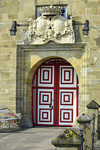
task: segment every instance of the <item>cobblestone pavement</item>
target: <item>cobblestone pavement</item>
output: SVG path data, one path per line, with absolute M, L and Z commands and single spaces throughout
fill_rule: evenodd
M 34 127 L 36 128 L 31 128 L 23 130 L 19 130 L 6 133 L 0 133 L 0 150 L 54 150 L 55 148 L 51 143 L 51 141 L 55 138 L 64 130 L 65 130 L 65 127 Z

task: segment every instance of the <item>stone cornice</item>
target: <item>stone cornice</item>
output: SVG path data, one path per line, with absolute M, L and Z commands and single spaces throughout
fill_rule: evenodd
M 84 51 L 85 49 L 86 43 L 78 43 L 68 44 L 64 44 L 50 43 L 46 43 L 48 44 L 40 45 L 34 45 L 22 44 L 18 44 L 17 47 L 24 50 L 25 51 L 34 51 L 32 50 L 37 51 Z

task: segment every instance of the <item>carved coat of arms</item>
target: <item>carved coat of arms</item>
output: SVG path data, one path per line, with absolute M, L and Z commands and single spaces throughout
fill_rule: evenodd
M 30 44 L 45 44 L 50 41 L 53 41 L 60 44 L 69 43 L 75 43 L 75 37 L 73 29 L 72 20 L 72 18 L 68 19 L 66 19 L 62 16 L 60 15 L 61 7 L 59 6 L 48 6 L 46 7 L 40 7 L 40 9 L 39 9 L 42 15 L 39 17 L 34 21 L 31 19 L 30 18 L 29 27 L 29 33 L 28 40 Z

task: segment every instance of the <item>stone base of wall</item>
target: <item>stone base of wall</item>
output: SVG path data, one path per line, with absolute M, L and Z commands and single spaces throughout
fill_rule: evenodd
M 30 119 L 28 115 L 23 115 L 21 121 L 20 127 L 27 128 L 29 128 L 33 127 L 32 121 Z

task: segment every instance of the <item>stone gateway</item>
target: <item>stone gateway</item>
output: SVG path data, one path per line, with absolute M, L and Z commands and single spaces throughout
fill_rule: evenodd
M 76 1 L 72 0 L 48 0 L 13 0 L 15 1 L 7 0 L 1 0 L 0 3 L 0 108 L 8 107 L 13 113 L 18 114 L 22 116 L 23 123 L 25 126 L 42 125 L 69 126 L 73 126 L 74 123 L 77 117 L 83 113 L 88 114 L 88 110 L 86 106 L 93 100 L 100 105 L 100 41 L 100 0 L 80 0 Z M 9 31 L 12 26 L 12 21 L 16 21 L 16 26 L 12 29 L 16 29 L 15 35 L 11 36 Z M 84 35 L 82 31 L 88 30 L 88 33 Z M 89 22 L 88 29 L 86 23 Z

